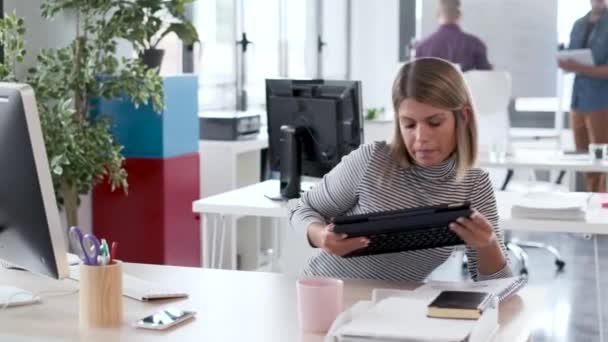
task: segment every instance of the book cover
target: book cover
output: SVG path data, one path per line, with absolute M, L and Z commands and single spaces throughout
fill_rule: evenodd
M 428 306 L 427 316 L 437 318 L 468 319 L 477 319 L 481 316 L 483 312 L 492 302 L 493 295 L 489 293 L 485 292 L 459 291 L 442 291 Z

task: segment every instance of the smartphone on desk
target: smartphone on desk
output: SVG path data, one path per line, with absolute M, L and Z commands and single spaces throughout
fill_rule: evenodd
M 168 308 L 157 312 L 153 314 L 143 318 L 135 322 L 134 326 L 138 328 L 157 330 L 164 330 L 181 323 L 194 318 L 196 313 L 193 311 L 187 311 L 174 308 Z

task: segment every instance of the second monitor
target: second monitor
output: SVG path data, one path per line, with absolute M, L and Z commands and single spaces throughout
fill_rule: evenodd
M 269 142 L 270 162 L 272 171 L 280 171 L 280 193 L 282 198 L 299 198 L 300 190 L 301 176 L 322 177 L 341 161 L 342 157 L 359 147 L 363 142 L 363 128 L 361 98 L 361 85 L 359 81 L 292 80 L 276 79 L 266 81 L 266 96 Z

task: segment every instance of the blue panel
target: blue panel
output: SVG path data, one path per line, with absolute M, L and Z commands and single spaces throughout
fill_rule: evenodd
M 164 158 L 198 152 L 199 129 L 198 118 L 198 80 L 196 75 L 179 75 L 165 78 L 164 84 L 165 92 L 165 103 L 163 132 Z
M 93 117 L 100 115 L 108 115 L 112 121 L 112 132 L 120 145 L 124 145 L 123 154 L 129 158 L 169 158 L 198 151 L 198 88 L 197 75 L 178 75 L 164 78 L 165 106 L 163 114 L 155 113 L 151 105 L 143 105 L 136 109 L 128 99 L 122 98 L 108 100 L 96 98 L 91 101 L 92 113 Z

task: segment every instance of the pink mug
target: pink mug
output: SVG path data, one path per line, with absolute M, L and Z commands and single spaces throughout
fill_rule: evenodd
M 326 333 L 329 329 L 337 316 L 342 310 L 343 302 L 343 281 L 338 279 L 315 277 L 313 278 L 305 278 L 298 280 L 296 285 L 297 291 L 298 314 L 301 330 L 307 333 Z

